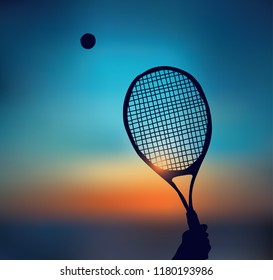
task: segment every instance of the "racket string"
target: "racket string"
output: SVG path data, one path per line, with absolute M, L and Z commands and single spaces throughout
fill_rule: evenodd
M 166 170 L 183 170 L 190 166 L 200 155 L 202 152 L 206 134 L 207 124 L 206 107 L 195 86 L 188 78 L 181 74 L 170 70 L 161 70 L 161 71 L 149 74 L 141 78 L 135 85 L 129 100 L 127 116 L 130 129 L 133 137 L 139 149 L 154 165 Z

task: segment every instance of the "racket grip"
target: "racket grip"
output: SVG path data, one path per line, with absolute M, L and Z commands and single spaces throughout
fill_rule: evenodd
M 187 213 L 186 213 L 188 225 L 190 230 L 199 230 L 200 226 L 200 223 L 196 212 L 192 209 L 188 209 Z

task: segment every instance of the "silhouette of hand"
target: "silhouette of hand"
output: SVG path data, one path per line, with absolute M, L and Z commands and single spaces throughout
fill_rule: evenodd
M 207 228 L 207 225 L 203 224 L 200 227 L 188 230 L 184 232 L 182 238 L 182 242 L 173 258 L 173 260 L 195 260 L 208 259 L 208 254 L 211 248 L 210 243 L 208 237 L 208 233 L 206 232 Z

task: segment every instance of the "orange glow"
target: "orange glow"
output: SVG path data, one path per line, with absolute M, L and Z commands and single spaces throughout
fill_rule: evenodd
M 70 188 L 65 191 L 55 190 L 51 189 L 37 192 L 24 193 L 18 196 L 9 203 L 9 211 L 20 216 L 36 217 L 65 218 L 63 217 L 77 218 L 81 217 L 93 219 L 107 219 L 118 218 L 122 219 L 127 218 L 137 219 L 164 218 L 176 216 L 183 210 L 179 200 L 174 191 L 170 189 L 155 191 L 154 189 L 150 190 L 137 190 L 136 186 L 131 190 L 123 190 L 119 188 L 108 190 L 94 190 L 83 187 L 78 188 Z
M 90 169 L 74 168 L 74 172 L 68 172 L 69 183 L 62 181 L 32 186 L 19 189 L 5 197 L 5 201 L 1 201 L 0 209 L 1 215 L 42 219 L 43 218 L 79 219 L 84 218 L 96 220 L 109 219 L 169 220 L 185 218 L 185 210 L 176 192 L 159 176 L 144 164 L 135 165 L 131 163 L 121 164 L 117 162 L 109 167 L 96 166 Z M 201 169 L 195 184 L 193 202 L 201 220 L 217 219 L 225 217 L 237 218 L 241 216 L 256 217 L 265 213 L 270 213 L 271 207 L 270 195 L 266 195 L 256 187 L 257 182 L 251 181 L 245 176 L 228 176 L 226 171 L 215 168 L 205 168 Z M 188 183 L 183 182 L 182 192 L 188 199 Z M 86 171 L 91 169 L 91 175 Z M 264 182 L 260 182 L 263 186 Z

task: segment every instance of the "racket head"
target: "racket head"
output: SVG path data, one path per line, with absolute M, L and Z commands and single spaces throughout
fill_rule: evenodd
M 171 182 L 174 177 L 191 174 L 195 177 L 206 154 L 210 143 L 212 131 L 211 115 L 208 103 L 202 88 L 196 79 L 190 74 L 183 70 L 174 67 L 166 66 L 162 66 L 152 68 L 137 76 L 128 88 L 124 102 L 123 111 L 123 117 L 125 128 L 133 147 L 140 158 L 165 180 Z M 196 140 L 199 136 L 193 137 L 186 146 L 191 147 L 197 151 L 193 152 L 184 147 L 185 153 L 181 150 L 174 152 L 171 147 L 172 143 L 168 138 L 170 134 L 162 132 L 164 129 L 172 132 L 176 130 L 184 135 L 188 134 L 188 139 L 190 134 L 198 133 L 198 121 L 194 123 L 194 116 L 199 117 L 195 114 L 199 114 L 202 131 L 200 141 Z M 164 138 L 166 144 L 174 155 L 168 156 L 177 158 L 190 157 L 193 158 L 186 163 L 182 161 L 175 165 L 175 159 L 165 157 L 169 155 L 164 148 Z M 152 158 L 154 152 L 162 153 L 165 160 L 171 163 L 159 166 Z M 158 132 L 161 145 L 151 143 L 153 138 L 157 143 L 156 136 L 150 137 L 153 130 Z M 181 137 L 177 136 L 178 141 L 177 145 L 185 146 Z M 152 118 L 157 118 L 162 126 L 156 125 L 156 121 Z M 182 124 L 188 119 L 189 121 L 184 127 L 184 132 Z M 183 110 L 188 110 L 188 114 L 184 115 Z M 187 131 L 192 124 L 194 129 Z M 152 105 L 154 114 L 149 109 Z M 172 110 L 167 109 L 170 105 Z M 200 111 L 195 113 L 195 109 Z M 172 120 L 168 125 L 168 120 Z M 148 130 L 143 128 L 148 126 Z M 191 104 L 192 101 L 197 105 Z M 174 104 L 180 104 L 178 107 Z M 176 115 L 175 118 L 170 116 Z M 163 102 L 159 101 L 163 98 Z M 196 144 L 198 148 L 194 148 Z M 153 151 L 159 147 L 157 151 Z M 154 101 L 147 101 L 152 99 Z

